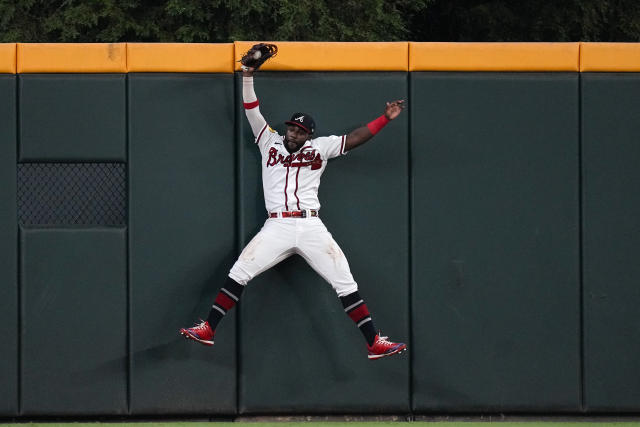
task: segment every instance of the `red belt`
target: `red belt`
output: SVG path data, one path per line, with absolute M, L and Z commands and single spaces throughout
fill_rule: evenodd
M 307 217 L 307 213 L 306 209 L 301 211 L 289 211 L 275 212 L 271 212 L 269 215 L 270 218 L 275 218 L 279 217 L 279 213 L 282 218 L 296 217 L 303 218 Z M 316 210 L 309 210 L 310 216 L 313 217 L 317 217 L 318 215 L 318 211 Z

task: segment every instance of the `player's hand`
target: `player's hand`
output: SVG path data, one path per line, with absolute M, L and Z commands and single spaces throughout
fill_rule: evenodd
M 246 66 L 242 66 L 241 69 L 242 67 L 243 76 L 246 77 L 252 77 L 255 70 L 255 68 Z
M 398 100 L 391 102 L 387 102 L 384 114 L 390 120 L 394 119 L 402 112 L 405 107 L 404 100 Z

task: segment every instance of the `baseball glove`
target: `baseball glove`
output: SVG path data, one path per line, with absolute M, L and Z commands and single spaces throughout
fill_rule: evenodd
M 250 67 L 256 70 L 265 62 L 276 55 L 278 50 L 277 46 L 274 44 L 260 43 L 254 45 L 244 54 L 239 62 L 245 67 Z

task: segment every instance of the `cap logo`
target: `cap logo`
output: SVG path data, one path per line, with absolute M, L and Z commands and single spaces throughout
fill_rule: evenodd
M 301 115 L 301 116 L 294 119 L 294 120 L 299 121 L 301 122 L 299 123 L 303 123 L 304 117 L 304 115 Z

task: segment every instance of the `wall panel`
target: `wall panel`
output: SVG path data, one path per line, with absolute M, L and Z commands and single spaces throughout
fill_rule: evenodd
M 296 255 L 250 282 L 241 302 L 240 409 L 242 413 L 285 413 L 407 412 L 409 408 L 409 357 L 405 354 L 382 361 L 369 361 L 364 340 L 360 332 L 346 315 L 333 289 Z M 405 113 L 367 144 L 342 157 L 329 162 L 320 186 L 321 218 L 348 258 L 352 272 L 371 311 L 376 326 L 393 339 L 408 340 L 408 149 L 407 117 Z M 285 121 L 296 111 L 307 112 L 315 118 L 318 136 L 347 133 L 382 114 L 386 101 L 407 97 L 406 73 L 262 73 L 255 75 L 255 85 L 262 113 L 271 126 L 283 134 Z M 245 244 L 257 232 L 266 219 L 261 180 L 260 154 L 253 142 L 253 136 L 239 104 L 240 183 L 242 210 L 242 239 Z M 236 96 L 241 100 L 240 83 Z
M 217 334 L 215 347 L 206 347 L 178 336 L 178 328 L 190 326 L 197 320 L 206 316 L 235 256 L 234 114 L 233 80 L 231 74 L 129 74 L 130 242 L 131 334 L 132 345 L 131 410 L 132 414 L 199 413 L 234 414 L 236 406 L 236 345 L 235 314 L 230 314 Z
M 22 347 L 21 358 L 22 410 L 25 415 L 78 415 L 127 414 L 127 347 L 126 230 L 121 228 L 91 229 L 21 229 L 21 288 L 22 296 L 21 319 Z
M 580 352 L 578 186 L 578 75 L 557 73 L 411 73 L 412 218 L 413 312 L 413 401 L 415 411 L 577 411 L 580 405 Z
M 585 73 L 581 75 L 582 91 L 582 134 L 584 278 L 585 405 L 591 411 L 640 411 L 640 319 L 638 315 L 640 300 L 640 264 L 637 257 L 640 252 L 640 165 L 640 78 L 639 74 Z
M 16 186 L 16 77 L 9 75 L 0 75 L 0 144 L 0 223 L 0 336 L 4 337 L 0 359 L 0 395 L 0 415 L 16 415 L 18 410 L 18 318 L 17 247 Z
M 24 74 L 19 77 L 20 95 L 20 161 L 126 161 L 125 90 L 126 74 Z

